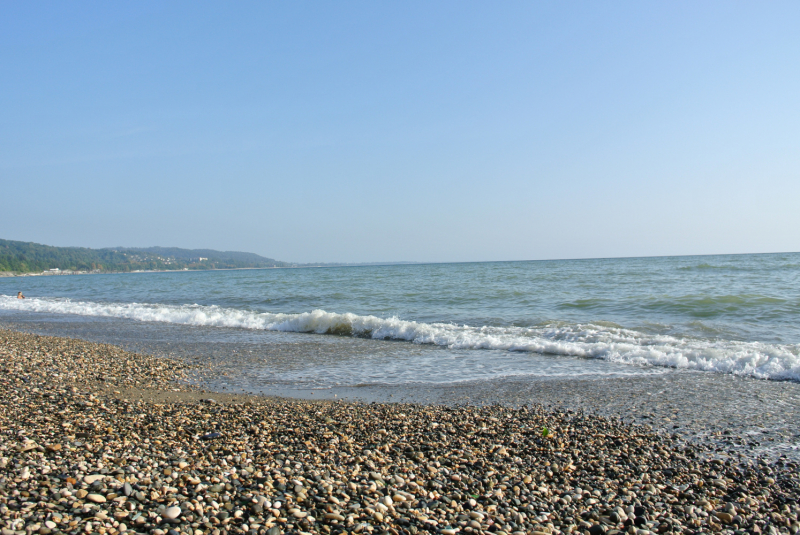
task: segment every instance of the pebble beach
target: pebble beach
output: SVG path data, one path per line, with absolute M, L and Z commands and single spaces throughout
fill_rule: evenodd
M 204 371 L 184 361 L 128 352 L 111 345 L 0 329 L 0 523 L 3 535 L 105 533 L 168 535 L 275 535 L 287 533 L 471 534 L 492 533 L 500 535 L 579 533 L 797 533 L 800 492 L 797 463 L 785 458 L 765 459 L 733 452 L 609 416 L 529 404 L 520 406 L 439 405 L 296 400 L 211 392 L 196 381 Z

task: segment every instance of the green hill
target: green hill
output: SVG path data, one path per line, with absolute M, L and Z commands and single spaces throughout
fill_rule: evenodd
M 126 272 L 140 270 L 183 270 L 283 267 L 293 265 L 247 252 L 219 251 L 206 249 L 194 250 L 158 247 L 144 248 L 117 248 L 95 249 L 76 247 L 55 247 L 35 243 L 6 240 L 0 239 L 0 272 L 34 273 L 55 269 L 63 271 Z

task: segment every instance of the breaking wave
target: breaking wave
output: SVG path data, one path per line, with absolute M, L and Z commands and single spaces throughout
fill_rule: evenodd
M 338 335 L 429 344 L 456 349 L 491 349 L 601 359 L 624 364 L 681 368 L 745 375 L 766 379 L 800 381 L 800 345 L 705 339 L 649 334 L 629 329 L 589 323 L 557 324 L 533 327 L 468 326 L 449 323 L 427 323 L 346 313 L 335 313 L 318 310 L 296 314 L 258 312 L 213 306 L 127 303 L 101 303 L 48 298 L 19 299 L 3 295 L 0 299 L 0 309 L 102 317 L 113 317 L 148 322 L 159 322 L 190 325 Z

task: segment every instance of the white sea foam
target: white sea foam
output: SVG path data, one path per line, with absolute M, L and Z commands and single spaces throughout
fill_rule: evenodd
M 574 324 L 532 328 L 514 327 L 479 327 L 441 323 L 426 323 L 345 313 L 334 313 L 318 310 L 297 314 L 262 313 L 213 306 L 83 302 L 66 299 L 17 299 L 11 296 L 0 296 L 0 309 L 91 316 L 124 318 L 134 320 L 192 325 L 355 336 L 377 339 L 402 340 L 420 344 L 431 344 L 457 349 L 494 349 L 600 359 L 627 364 L 674 367 L 746 375 L 767 379 L 800 381 L 800 345 L 701 339 L 648 334 L 633 330 L 589 324 Z

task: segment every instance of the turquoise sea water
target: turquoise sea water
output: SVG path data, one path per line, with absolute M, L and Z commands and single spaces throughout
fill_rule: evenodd
M 527 375 L 632 375 L 684 368 L 778 380 L 800 380 L 800 253 L 777 254 L 415 265 L 0 278 L 0 321 L 57 321 L 65 333 L 87 322 L 105 326 L 112 342 L 115 333 L 135 329 L 138 336 L 222 345 L 251 354 L 250 365 L 261 366 L 264 380 L 315 386 L 426 382 L 439 383 Z M 277 358 L 273 348 L 284 347 L 293 357 Z M 23 291 L 29 299 L 15 300 L 16 291 Z

